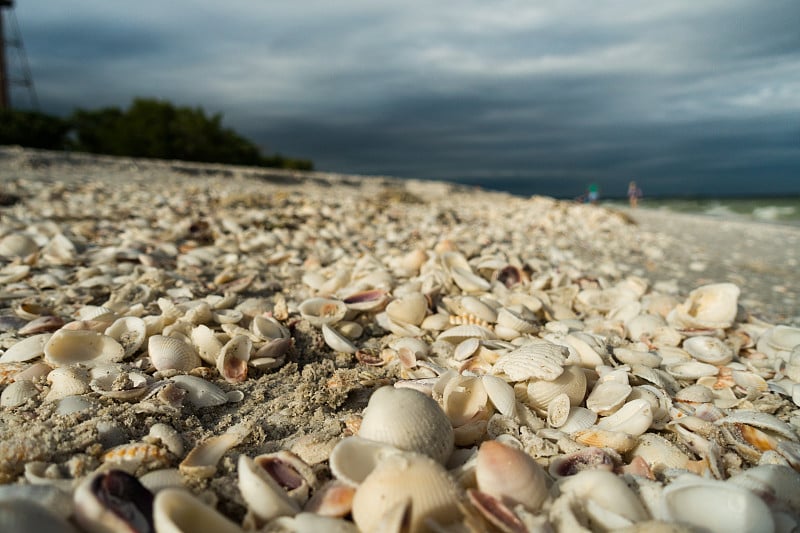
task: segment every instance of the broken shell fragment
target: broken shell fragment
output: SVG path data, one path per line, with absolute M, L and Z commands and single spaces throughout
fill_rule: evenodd
M 186 456 L 179 466 L 180 471 L 185 475 L 200 478 L 210 478 L 215 473 L 219 460 L 232 448 L 240 444 L 250 434 L 250 428 L 245 422 L 232 427 L 223 434 L 211 437 L 197 444 Z

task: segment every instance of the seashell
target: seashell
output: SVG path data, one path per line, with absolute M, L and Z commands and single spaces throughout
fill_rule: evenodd
M 60 329 L 64 324 L 64 320 L 57 316 L 40 316 L 29 322 L 18 330 L 18 335 L 28 335 L 39 334 L 47 332 L 51 332 Z
M 156 423 L 150 427 L 147 438 L 155 444 L 161 443 L 174 455 L 179 457 L 183 456 L 184 450 L 183 440 L 177 430 L 171 426 L 163 423 Z
M 60 416 L 67 416 L 71 414 L 89 410 L 90 409 L 94 408 L 95 404 L 92 400 L 83 396 L 67 396 L 59 400 L 56 410 L 56 414 Z
M 594 411 L 600 415 L 607 415 L 616 411 L 619 407 L 625 403 L 632 391 L 632 387 L 626 383 L 620 383 L 616 381 L 603 381 L 597 383 L 589 395 L 586 400 L 586 407 Z
M 244 455 L 240 455 L 238 461 L 239 489 L 250 511 L 263 521 L 267 521 L 280 516 L 293 515 L 300 511 L 300 505 L 292 498 L 288 494 L 271 473 L 260 466 L 252 459 Z
M 594 368 L 597 366 L 605 364 L 604 359 L 604 355 L 606 351 L 605 345 L 598 339 L 592 335 L 582 332 L 573 332 L 565 337 L 563 343 L 576 351 L 580 359 L 580 365 L 585 368 Z
M 361 290 L 350 294 L 342 299 L 349 309 L 360 311 L 375 311 L 383 309 L 389 300 L 389 295 L 384 289 L 369 289 L 367 290 Z
M 281 531 L 290 531 L 296 533 L 316 533 L 320 531 L 335 533 L 358 533 L 357 527 L 350 521 L 335 517 L 323 516 L 310 512 L 301 512 L 292 517 L 284 516 L 271 521 L 268 527 Z
M 288 329 L 274 318 L 261 315 L 257 315 L 253 317 L 249 327 L 252 333 L 265 340 L 270 340 L 280 338 L 287 338 L 291 336 Z
M 360 485 L 378 464 L 391 454 L 404 453 L 397 448 L 381 442 L 371 440 L 358 436 L 352 436 L 340 440 L 330 453 L 329 462 L 331 471 L 336 479 L 352 487 Z
M 403 324 L 410 324 L 418 326 L 422 323 L 427 313 L 428 305 L 427 300 L 423 294 L 417 292 L 407 294 L 398 299 L 391 301 L 386 307 L 386 314 L 394 321 Z
M 566 419 L 559 429 L 563 432 L 568 434 L 587 429 L 593 425 L 594 425 L 598 417 L 597 413 L 589 409 L 579 406 L 572 406 Z
M 571 408 L 571 402 L 569 396 L 565 393 L 561 393 L 548 403 L 547 410 L 547 421 L 550 426 L 554 428 L 560 428 L 565 424 L 570 414 Z
M 170 378 L 177 386 L 186 391 L 186 399 L 196 407 L 200 408 L 221 405 L 229 401 L 225 392 L 214 384 L 196 376 L 186 375 L 177 375 Z
M 216 365 L 217 359 L 222 349 L 223 344 L 216 336 L 212 330 L 206 326 L 201 324 L 192 328 L 190 335 L 192 343 L 201 359 L 209 364 Z
M 153 521 L 156 532 L 163 533 L 189 533 L 195 531 L 212 531 L 220 533 L 242 533 L 242 529 L 237 525 L 184 489 L 172 488 L 166 488 L 156 494 L 153 504 Z
M 676 306 L 667 317 L 668 324 L 680 330 L 703 329 L 725 329 L 733 325 L 737 312 L 737 304 L 740 291 L 738 287 L 731 283 L 721 283 L 702 286 L 690 292 L 688 298 L 683 303 Z
M 304 507 L 304 511 L 314 513 L 321 516 L 332 517 L 343 517 L 351 513 L 352 507 L 352 503 L 355 493 L 355 488 L 345 483 L 338 480 L 332 480 L 324 485 L 314 493 Z
M 709 403 L 713 401 L 714 397 L 712 390 L 703 385 L 695 384 L 680 390 L 676 393 L 674 398 L 676 401 L 692 403 Z
M 573 476 L 582 471 L 587 470 L 602 470 L 610 472 L 614 470 L 615 464 L 613 459 L 607 452 L 600 448 L 594 447 L 586 447 L 575 452 L 558 456 L 552 459 L 548 468 L 548 472 L 554 479 L 558 480 L 569 476 Z
M 153 335 L 148 340 L 148 353 L 152 363 L 157 370 L 175 369 L 183 372 L 187 372 L 201 365 L 201 361 L 198 355 L 192 346 L 180 339 L 161 335 Z
M 776 502 L 782 507 L 792 510 L 796 513 L 800 508 L 800 475 L 792 468 L 780 465 L 762 464 L 733 475 L 727 480 L 728 483 L 745 488 L 757 495 L 766 502 Z
M 252 349 L 252 342 L 246 335 L 238 335 L 231 338 L 222 348 L 217 358 L 216 366 L 221 376 L 229 383 L 238 383 L 247 379 L 247 369 L 250 358 L 250 353 Z
M 37 396 L 40 391 L 32 381 L 26 380 L 22 380 L 13 382 L 5 387 L 0 394 L 0 406 L 7 408 L 15 408 L 25 404 L 29 400 Z
M 480 413 L 485 411 L 488 400 L 488 396 L 480 378 L 457 375 L 447 381 L 442 394 L 442 408 L 454 427 L 462 426 L 471 420 Z
M 437 336 L 437 341 L 443 340 L 456 345 L 465 340 L 473 337 L 482 340 L 493 340 L 497 338 L 495 334 L 490 330 L 482 326 L 471 324 L 465 324 L 446 329 Z
M 457 302 L 457 312 L 454 314 L 463 315 L 470 315 L 481 321 L 488 323 L 493 323 L 497 321 L 498 314 L 493 307 L 476 297 L 472 296 L 462 296 Z
M 124 358 L 128 358 L 137 352 L 144 342 L 146 335 L 146 324 L 140 317 L 126 316 L 117 319 L 105 330 L 104 334 L 114 339 L 123 347 L 124 353 Z
M 623 432 L 635 436 L 642 435 L 650 426 L 653 420 L 653 416 L 650 403 L 642 399 L 635 399 L 626 403 L 612 414 L 603 418 L 596 423 L 598 428 L 610 431 Z
M 360 437 L 386 443 L 403 450 L 426 454 L 443 464 L 452 452 L 454 438 L 451 423 L 447 416 L 433 399 L 413 389 L 388 387 L 381 387 L 373 393 L 365 410 L 359 432 Z
M 662 362 L 662 357 L 656 353 L 619 347 L 614 348 L 614 357 L 622 363 L 630 365 L 641 365 L 652 368 L 656 368 L 660 366 Z
M 483 375 L 481 378 L 483 386 L 489 398 L 497 411 L 505 416 L 513 417 L 516 412 L 516 399 L 513 388 L 504 380 L 495 376 L 489 375 Z
M 322 333 L 326 344 L 335 351 L 347 353 L 356 353 L 358 349 L 350 340 L 327 324 L 322 324 Z
M 121 470 L 113 469 L 91 475 L 77 487 L 74 495 L 75 507 L 75 519 L 82 528 L 88 531 L 153 531 L 153 494 L 141 484 L 137 478 Z
M 226 454 L 228 450 L 240 444 L 251 432 L 250 426 L 244 422 L 230 428 L 223 434 L 210 437 L 199 443 L 190 451 L 179 465 L 179 470 L 185 475 L 200 478 L 207 478 L 213 476 L 216 471 L 218 461 Z
M 683 348 L 695 359 L 702 362 L 718 366 L 729 363 L 733 358 L 733 352 L 731 348 L 718 338 L 700 335 L 688 338 L 683 343 Z
M 433 331 L 443 331 L 451 326 L 450 319 L 449 321 L 450 316 L 442 313 L 435 313 L 437 314 L 428 315 L 419 326 L 424 330 Z
M 432 522 L 443 525 L 456 521 L 461 518 L 458 490 L 454 482 L 440 464 L 427 456 L 411 453 L 390 455 L 380 462 L 357 489 L 353 501 L 352 516 L 358 528 L 363 531 L 374 531 L 386 514 L 398 505 L 409 505 L 407 521 L 408 531 L 415 532 L 427 529 L 426 524 Z
M 124 356 L 124 349 L 117 341 L 110 337 L 93 331 L 83 330 L 70 330 L 62 328 L 53 334 L 44 346 L 44 360 L 52 365 L 59 366 L 80 363 L 87 365 L 121 361 Z
M 464 361 L 471 357 L 481 346 L 479 339 L 471 337 L 457 344 L 453 352 L 453 358 L 457 361 Z
M 299 304 L 298 310 L 303 318 L 313 325 L 319 327 L 323 324 L 332 325 L 342 320 L 347 313 L 348 307 L 343 301 L 334 299 L 316 297 L 305 300 Z
M 662 494 L 662 506 L 661 510 L 663 520 L 683 523 L 702 530 L 734 532 L 771 532 L 776 529 L 772 514 L 763 500 L 751 492 L 734 484 L 686 474 L 664 487 Z
M 0 285 L 8 285 L 25 279 L 30 274 L 30 265 L 10 263 L 0 269 Z
M 44 348 L 52 336 L 52 333 L 41 333 L 24 339 L 16 343 L 6 350 L 0 358 L 0 363 L 19 362 L 25 362 L 35 359 L 44 355 Z
M 713 376 L 719 374 L 719 369 L 717 366 L 697 361 L 691 361 L 687 362 L 670 365 L 665 368 L 668 373 L 677 379 L 694 380 L 707 376 Z
M 244 314 L 239 309 L 214 309 L 212 313 L 213 320 L 222 325 L 229 324 L 237 324 L 244 318 Z
M 141 442 L 133 442 L 116 446 L 104 453 L 101 459 L 105 463 L 109 463 L 126 467 L 136 468 L 140 465 L 144 464 L 150 466 L 163 466 L 167 464 L 168 458 L 165 450 L 162 448 L 153 444 Z
M 103 396 L 124 401 L 132 401 L 142 397 L 148 390 L 150 379 L 146 374 L 135 371 L 129 372 L 115 372 L 106 374 L 90 380 L 89 386 L 93 391 L 98 393 Z
M 46 402 L 57 401 L 67 396 L 84 394 L 90 390 L 90 377 L 86 368 L 75 365 L 58 367 L 49 372 L 47 376 L 47 380 L 51 385 L 50 389 L 44 400 Z
M 43 502 L 41 504 L 31 499 L 13 498 L 11 499 L 0 499 L 0 526 L 4 531 L 15 532 L 40 532 L 77 533 L 76 528 L 63 516 L 58 515 Z
M 183 487 L 183 476 L 177 468 L 169 468 L 165 469 L 159 469 L 150 471 L 140 477 L 139 480 L 142 485 L 154 494 L 166 488 L 179 488 Z
M 636 446 L 637 442 L 637 438 L 627 433 L 615 431 L 605 430 L 594 426 L 587 429 L 576 431 L 570 435 L 575 441 L 585 445 L 604 448 L 610 448 L 618 452 L 623 453 L 628 452 Z
M 548 490 L 545 471 L 531 456 L 522 451 L 496 441 L 489 440 L 482 443 L 478 451 L 475 472 L 476 479 L 479 490 L 496 498 L 509 507 L 520 505 L 533 512 L 538 510 L 548 495 Z
M 759 336 L 756 346 L 757 350 L 770 356 L 782 359 L 788 363 L 790 360 L 790 354 L 794 348 L 800 344 L 800 328 L 779 325 L 768 329 Z
M 573 365 L 565 366 L 563 373 L 553 380 L 536 379 L 528 381 L 524 403 L 536 410 L 543 413 L 547 411 L 550 402 L 561 394 L 566 394 L 570 400 L 571 405 L 580 405 L 585 397 L 587 386 L 586 376 L 581 368 Z
M 612 473 L 604 470 L 593 469 L 580 471 L 574 475 L 562 478 L 558 483 L 558 488 L 561 494 L 559 499 L 564 498 L 573 502 L 579 502 L 590 523 L 594 524 L 596 528 L 605 530 L 616 521 L 616 527 L 620 527 L 619 518 L 630 523 L 640 522 L 650 518 L 649 514 L 636 495 L 626 484 L 623 480 Z
M 0 240 L 0 255 L 9 258 L 25 258 L 37 252 L 39 248 L 35 241 L 30 237 L 22 233 L 9 233 Z
M 512 309 L 507 307 L 502 307 L 497 313 L 497 325 L 505 327 L 522 334 L 532 334 L 538 332 L 538 326 L 535 321 L 524 317 L 522 313 L 519 313 Z
M 544 341 L 524 345 L 501 356 L 493 367 L 492 372 L 495 374 L 503 372 L 511 381 L 523 381 L 534 378 L 549 381 L 553 381 L 563 373 L 567 354 L 565 348 L 549 342 Z

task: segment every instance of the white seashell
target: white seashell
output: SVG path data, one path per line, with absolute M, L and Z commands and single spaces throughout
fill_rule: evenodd
M 480 340 L 472 336 L 457 344 L 453 352 L 453 358 L 457 361 L 463 361 L 471 357 L 480 347 Z
M 556 428 L 562 427 L 567 421 L 569 417 L 571 409 L 571 402 L 569 396 L 565 393 L 561 393 L 548 403 L 547 410 L 547 421 L 550 426 Z
M 601 429 L 627 433 L 634 436 L 638 436 L 644 433 L 650 426 L 653 420 L 653 416 L 651 406 L 646 400 L 640 399 L 636 399 L 626 403 L 615 412 L 608 416 L 601 419 L 597 422 L 597 427 Z
M 37 396 L 40 391 L 32 381 L 25 380 L 16 381 L 6 386 L 0 394 L 0 406 L 7 408 L 13 408 L 18 407 L 24 404 L 29 400 Z
M 393 321 L 405 324 L 410 324 L 418 326 L 422 323 L 427 313 L 428 305 L 427 300 L 423 294 L 417 292 L 407 294 L 398 299 L 391 301 L 386 307 L 386 313 Z
M 603 448 L 610 448 L 620 453 L 626 453 L 635 447 L 638 441 L 636 437 L 624 432 L 605 430 L 594 426 L 587 429 L 579 430 L 570 435 L 575 441 L 585 445 Z
M 565 348 L 549 342 L 544 341 L 524 345 L 501 356 L 493 366 L 492 373 L 503 373 L 512 381 L 523 381 L 534 378 L 542 380 L 553 381 L 563 373 L 567 355 Z
M 358 488 L 353 499 L 353 518 L 360 531 L 375 531 L 384 517 L 398 505 L 409 505 L 407 520 L 408 531 L 424 531 L 429 520 L 444 525 L 461 519 L 458 490 L 454 482 L 440 464 L 428 457 L 420 454 L 408 453 L 389 455 L 372 471 Z
M 242 529 L 237 525 L 184 489 L 174 488 L 165 488 L 156 494 L 153 504 L 153 518 L 155 529 L 159 533 L 188 533 L 196 531 L 212 531 L 220 533 L 243 533 Z
M 740 291 L 738 287 L 731 283 L 721 283 L 702 286 L 690 292 L 688 299 L 674 308 L 667 317 L 668 324 L 678 329 L 724 329 L 730 327 L 734 322 L 737 312 L 737 304 Z
M 124 358 L 128 358 L 137 352 L 141 347 L 146 337 L 146 324 L 142 318 L 130 316 L 125 316 L 117 319 L 105 330 L 105 334 L 120 343 L 124 351 Z
M 217 358 L 216 366 L 221 376 L 230 383 L 238 383 L 246 380 L 247 376 L 248 361 L 250 360 L 250 353 L 252 349 L 252 342 L 249 337 L 242 335 L 237 335 L 230 339 L 222 348 Z
M 691 361 L 683 363 L 679 363 L 665 367 L 666 370 L 669 374 L 678 379 L 695 380 L 707 376 L 713 376 L 719 374 L 719 367 L 698 361 Z
M 103 396 L 119 400 L 132 401 L 141 397 L 147 392 L 149 384 L 149 378 L 146 374 L 135 371 L 127 372 L 109 373 L 91 380 L 89 386 L 93 391 L 98 393 Z
M 632 387 L 625 383 L 620 383 L 616 381 L 603 381 L 597 383 L 589 395 L 586 400 L 586 407 L 601 415 L 607 415 L 616 411 L 619 407 L 623 405 L 632 391 Z
M 265 340 L 270 340 L 278 338 L 288 338 L 290 335 L 288 329 L 282 324 L 274 318 L 261 315 L 257 315 L 253 317 L 249 327 L 252 333 Z
M 603 355 L 607 352 L 605 346 L 598 338 L 583 332 L 573 332 L 565 337 L 563 343 L 573 348 L 577 353 L 580 358 L 580 365 L 585 368 L 594 368 L 605 363 Z
M 756 346 L 757 350 L 770 356 L 780 358 L 787 362 L 790 362 L 790 353 L 798 346 L 800 346 L 800 328 L 779 325 L 768 329 L 759 336 Z
M 467 314 L 489 323 L 493 323 L 497 321 L 498 315 L 494 308 L 478 298 L 473 296 L 464 296 L 458 300 L 457 304 L 460 312 L 456 314 Z
M 177 468 L 168 468 L 166 469 L 159 469 L 150 471 L 140 477 L 139 480 L 143 486 L 149 490 L 154 494 L 164 489 L 171 488 L 182 488 L 184 485 L 183 480 L 183 476 Z
M 372 471 L 383 460 L 390 455 L 404 452 L 393 446 L 380 442 L 367 439 L 357 436 L 345 438 L 338 442 L 331 452 L 329 458 L 330 469 L 335 478 L 352 487 L 357 487 Z
M 624 364 L 633 365 L 641 365 L 652 368 L 656 368 L 660 366 L 662 362 L 662 357 L 656 353 L 619 347 L 614 349 L 614 355 L 617 360 Z
M 421 339 L 409 337 L 403 337 L 391 341 L 388 346 L 395 350 L 399 351 L 405 348 L 411 351 L 418 359 L 426 358 L 430 352 L 430 345 Z
M 715 337 L 705 336 L 695 336 L 687 339 L 683 342 L 683 348 L 693 357 L 697 360 L 706 363 L 719 366 L 729 363 L 733 358 L 733 350 L 721 340 Z
M 90 390 L 90 377 L 86 368 L 75 365 L 54 368 L 47 376 L 47 380 L 51 385 L 50 389 L 44 400 L 46 402 L 57 401 L 68 396 L 84 394 Z
M 447 341 L 455 345 L 469 338 L 476 338 L 480 340 L 493 340 L 497 338 L 495 334 L 490 330 L 481 326 L 470 324 L 462 324 L 442 331 L 437 337 L 437 341 L 442 340 Z
M 552 459 L 548 468 L 548 473 L 556 480 L 574 475 L 583 470 L 603 470 L 612 472 L 615 466 L 613 458 L 607 452 L 600 448 L 594 447 L 587 447 L 571 453 L 558 456 Z
M 515 505 L 521 505 L 532 512 L 538 511 L 548 494 L 547 480 L 545 472 L 539 464 L 529 455 L 525 452 L 499 442 L 490 440 L 482 443 L 478 451 L 475 469 L 476 482 L 479 490 L 496 498 L 512 509 Z
M 546 412 L 551 401 L 562 393 L 567 395 L 572 405 L 576 406 L 582 403 L 586 394 L 587 382 L 584 371 L 579 366 L 569 365 L 564 368 L 564 372 L 554 380 L 534 379 L 528 381 L 524 403 L 541 413 Z
M 244 455 L 240 455 L 238 461 L 239 489 L 250 511 L 254 513 L 260 520 L 265 521 L 281 516 L 294 515 L 300 511 L 300 505 L 287 494 L 286 490 L 274 479 L 272 475 L 250 458 Z
M 499 413 L 505 416 L 513 417 L 516 412 L 516 399 L 513 387 L 506 381 L 498 377 L 490 375 L 483 375 L 481 378 L 484 388 L 490 400 Z
M 430 331 L 443 331 L 451 326 L 449 318 L 449 315 L 442 313 L 435 313 L 437 314 L 428 315 L 420 325 L 420 328 Z
M 327 324 L 321 324 L 324 341 L 333 351 L 348 353 L 355 353 L 359 350 L 350 340 Z
M 187 372 L 201 365 L 201 361 L 198 355 L 192 346 L 180 339 L 161 335 L 153 335 L 148 340 L 148 353 L 152 363 L 157 370 L 175 369 L 180 371 Z
M 784 507 L 796 512 L 800 511 L 800 474 L 792 468 L 780 465 L 762 464 L 733 475 L 727 480 L 728 483 L 745 488 L 749 490 L 768 502 L 778 502 Z
M 754 532 L 771 532 L 775 530 L 775 525 L 771 511 L 761 498 L 749 491 L 733 484 L 686 474 L 665 487 L 662 493 L 662 520 L 684 523 L 702 530 L 749 533 Z
M 225 404 L 228 400 L 224 391 L 212 383 L 199 377 L 188 375 L 176 375 L 170 379 L 179 387 L 187 391 L 186 399 L 196 407 L 210 407 Z
M 562 478 L 558 483 L 558 488 L 562 496 L 573 501 L 581 502 L 581 505 L 591 521 L 599 526 L 605 521 L 603 517 L 610 513 L 623 518 L 631 523 L 647 520 L 649 515 L 637 496 L 626 484 L 623 480 L 612 473 L 604 470 L 583 470 L 574 475 Z
M 578 406 L 572 406 L 570 409 L 569 414 L 564 422 L 559 428 L 563 433 L 572 433 L 589 428 L 594 425 L 598 417 L 597 413 L 584 407 Z
M 183 441 L 177 430 L 172 426 L 162 423 L 156 423 L 150 427 L 147 438 L 161 443 L 175 456 L 179 457 L 183 456 L 184 448 Z
M 84 396 L 68 396 L 60 399 L 55 413 L 60 416 L 65 416 L 94 408 L 95 404 L 92 400 Z
M 319 327 L 323 324 L 333 325 L 343 319 L 347 313 L 347 306 L 343 301 L 334 299 L 316 297 L 305 300 L 299 304 L 298 310 L 303 318 L 313 325 Z
M 459 427 L 469 422 L 480 413 L 485 412 L 488 400 L 488 396 L 480 378 L 460 375 L 456 375 L 447 381 L 442 394 L 442 408 L 454 427 Z
M 68 477 L 63 477 L 59 469 L 57 464 L 40 461 L 33 461 L 25 464 L 24 469 L 24 476 L 26 481 L 32 485 L 47 485 L 56 487 L 68 493 L 71 493 L 76 480 Z
M 37 252 L 39 248 L 35 241 L 29 236 L 22 233 L 9 233 L 0 240 L 0 255 L 9 258 L 19 257 L 24 258 L 32 254 Z
M 124 349 L 117 341 L 110 337 L 93 331 L 83 330 L 71 330 L 62 328 L 53 334 L 44 347 L 44 357 L 45 361 L 56 366 L 67 365 L 75 363 L 81 363 L 87 365 L 121 361 L 124 356 Z
M 190 451 L 179 465 L 180 472 L 185 475 L 200 478 L 207 478 L 214 475 L 219 461 L 230 449 L 238 445 L 249 435 L 251 428 L 244 422 L 230 428 L 223 434 L 210 437 L 199 443 Z
M 44 347 L 53 335 L 50 333 L 41 333 L 24 339 L 16 343 L 6 350 L 0 358 L 0 363 L 19 362 L 25 362 L 35 359 L 44 355 Z
M 365 410 L 359 431 L 358 436 L 392 445 L 403 450 L 426 454 L 442 463 L 446 461 L 452 451 L 454 438 L 451 423 L 447 416 L 433 399 L 413 389 L 388 387 L 380 388 L 373 393 Z
M 516 311 L 507 307 L 503 307 L 497 313 L 497 325 L 507 328 L 522 334 L 530 334 L 538 332 L 538 326 L 534 320 L 528 319 Z
M 206 326 L 201 324 L 192 328 L 190 335 L 192 343 L 201 359 L 210 364 L 216 365 L 217 359 L 222 349 L 223 344 L 217 337 L 211 329 Z
M 375 322 L 382 328 L 393 333 L 398 336 L 418 337 L 424 335 L 424 331 L 419 327 L 412 324 L 395 322 L 391 319 L 386 312 L 382 312 L 375 315 Z
M 696 384 L 682 389 L 676 393 L 674 399 L 679 402 L 698 403 L 709 403 L 713 401 L 714 397 L 712 390 L 704 385 Z

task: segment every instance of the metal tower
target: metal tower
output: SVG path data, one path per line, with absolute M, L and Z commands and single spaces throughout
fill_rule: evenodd
M 11 85 L 20 85 L 27 88 L 31 106 L 35 111 L 39 109 L 38 99 L 35 91 L 31 74 L 24 49 L 18 23 L 13 10 L 14 0 L 0 0 L 0 109 L 11 109 L 11 94 L 10 89 Z M 10 77 L 6 51 L 7 47 L 15 50 L 20 72 L 18 77 Z M 6 39 L 3 13 L 7 8 L 9 16 L 9 37 Z

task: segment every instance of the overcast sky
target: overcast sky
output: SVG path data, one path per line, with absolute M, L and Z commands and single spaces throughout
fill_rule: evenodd
M 400 2 L 329 0 L 168 0 L 109 1 L 17 0 L 16 12 L 42 110 L 66 115 L 76 107 L 127 106 L 135 96 L 163 98 L 178 105 L 201 106 L 209 113 L 223 112 L 224 122 L 268 151 L 312 159 L 319 170 L 473 181 L 563 197 L 579 195 L 590 181 L 597 182 L 605 195 L 624 195 L 628 180 L 637 179 L 647 194 L 706 194 L 800 192 L 800 0 L 561 1 L 407 0 Z M 15 90 L 17 104 L 25 105 L 25 94 Z

